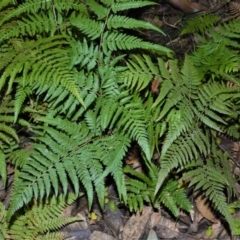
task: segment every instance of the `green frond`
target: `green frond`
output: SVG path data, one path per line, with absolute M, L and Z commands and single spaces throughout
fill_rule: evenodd
M 2 180 L 4 188 L 6 186 L 7 176 L 7 169 L 6 162 L 6 158 L 5 154 L 1 151 L 0 152 L 0 176 Z
M 0 204 L 0 239 L 4 239 L 3 240 L 7 237 L 7 231 L 8 225 L 7 227 L 7 222 L 5 221 L 7 212 L 3 203 L 1 201 Z
M 183 189 L 179 187 L 179 182 L 167 179 L 166 183 L 162 188 L 161 192 L 154 199 L 154 188 L 156 184 L 157 180 L 157 176 L 158 170 L 155 166 L 151 165 L 149 169 L 149 174 L 145 175 L 146 174 L 138 172 L 132 169 L 128 166 L 124 169 L 124 173 L 125 172 L 129 178 L 126 179 L 126 185 L 128 196 L 128 201 L 127 203 L 129 207 L 130 211 L 135 211 L 139 210 L 141 211 L 145 201 L 154 205 L 152 206 L 158 207 L 160 203 L 168 208 L 175 217 L 179 217 L 179 208 L 183 209 L 189 212 L 192 206 L 185 193 Z
M 88 43 L 85 38 L 84 40 L 83 38 L 83 42 L 74 42 L 70 45 L 72 45 L 72 53 L 71 51 L 72 60 L 70 65 L 70 69 L 71 68 L 76 65 L 80 66 L 80 68 L 84 68 L 82 67 L 86 66 L 88 71 L 92 71 L 97 64 L 97 63 L 99 55 L 99 48 L 98 46 L 94 46 L 94 45 L 92 42 L 88 47 Z
M 190 117 L 193 115 L 191 112 L 187 111 L 184 112 L 179 110 L 177 111 L 172 110 L 168 115 L 168 120 L 167 118 L 168 126 L 168 132 L 166 136 L 165 140 L 162 147 L 161 154 L 163 156 L 164 156 L 168 149 L 179 136 L 185 132 L 186 132 L 187 129 L 194 124 L 193 120 L 194 119 Z
M 143 7 L 156 4 L 155 2 L 149 1 L 145 1 L 139 0 L 141 1 L 136 0 L 132 0 L 124 2 L 125 1 L 118 0 L 120 1 L 118 1 L 111 6 L 113 12 L 115 13 L 121 11 L 127 10 L 130 9 Z
M 199 87 L 199 91 L 198 100 L 195 101 L 196 107 L 192 108 L 195 113 L 200 120 L 209 127 L 221 132 L 221 128 L 219 127 L 219 123 L 226 124 L 225 120 L 221 117 L 221 114 L 227 115 L 231 115 L 232 109 L 231 102 L 229 102 L 229 98 L 231 95 L 230 91 L 229 94 L 225 93 L 225 86 L 221 84 L 214 82 L 216 83 L 210 83 L 207 88 L 206 86 Z
M 16 150 L 10 153 L 9 156 L 11 163 L 15 165 L 17 167 L 21 168 L 27 163 L 28 159 L 29 156 L 31 151 L 28 149 L 19 149 L 17 150 Z
M 13 139 L 17 142 L 19 142 L 19 138 L 17 133 L 13 126 L 14 120 L 14 101 L 9 99 L 11 98 L 8 96 L 9 97 L 5 97 L 2 101 L 0 105 L 0 142 L 4 141 L 2 142 L 9 144 L 10 144 L 11 140 L 12 139 Z M 28 124 L 24 121 L 17 120 L 19 121 L 16 123 L 23 123 L 21 124 L 26 125 Z
M 96 14 L 99 20 L 106 18 L 109 12 L 109 9 L 103 6 L 94 0 L 90 0 L 88 1 L 87 2 L 87 3 L 91 9 L 94 13 L 95 14 Z
M 107 26 L 110 31 L 111 28 L 115 29 L 119 28 L 134 29 L 142 29 L 140 28 L 146 29 L 150 29 L 158 32 L 164 34 L 161 30 L 148 22 L 138 20 L 126 17 L 126 16 L 115 15 L 111 15 L 108 19 L 107 22 Z
M 94 20 L 89 18 L 84 15 L 79 14 L 77 17 L 71 17 L 70 22 L 71 25 L 76 27 L 81 31 L 88 37 L 92 40 L 93 40 L 100 37 L 104 26 L 104 23 Z
M 172 179 L 172 172 L 176 171 L 177 177 L 181 175 L 190 180 L 196 189 L 201 189 L 212 204 L 213 208 L 224 216 L 233 230 L 233 223 L 227 209 L 228 203 L 236 192 L 227 155 L 219 151 L 215 134 L 220 131 L 235 136 L 239 136 L 239 80 L 238 74 L 240 61 L 239 54 L 240 21 L 234 20 L 218 24 L 219 17 L 208 14 L 188 20 L 182 34 L 194 33 L 199 43 L 191 55 L 184 55 L 180 61 L 170 55 L 172 51 L 163 46 L 145 41 L 133 34 L 134 30 L 149 29 L 162 34 L 161 30 L 146 22 L 123 16 L 126 11 L 156 4 L 156 2 L 135 0 L 106 0 L 100 1 L 58 0 L 50 1 L 46 0 L 12 1 L 3 0 L 0 4 L 0 58 L 0 92 L 0 177 L 6 183 L 6 161 L 10 161 L 16 169 L 9 209 L 7 213 L 4 207 L 0 205 L 0 237 L 6 238 L 9 233 L 7 222 L 12 222 L 11 235 L 15 239 L 62 239 L 64 234 L 56 231 L 64 225 L 77 219 L 62 219 L 59 215 L 62 209 L 59 198 L 68 196 L 69 183 L 74 189 L 75 196 L 81 193 L 86 194 L 91 209 L 95 193 L 102 210 L 104 206 L 105 178 L 111 175 L 119 195 L 120 201 L 128 205 L 131 211 L 142 210 L 146 202 L 156 208 L 163 204 L 177 218 L 180 208 L 189 211 L 191 206 L 182 188 L 176 179 Z M 138 144 L 144 168 L 144 172 L 138 172 L 128 167 L 124 168 L 124 158 L 133 142 Z M 159 157 L 159 169 L 151 162 Z M 144 54 L 133 54 L 137 50 L 144 50 Z M 235 84 L 231 88 L 228 81 Z M 27 147 L 22 143 L 27 140 Z
M 39 239 L 51 239 L 50 237 L 56 236 L 60 237 L 56 239 L 64 239 L 62 234 L 52 235 L 55 233 L 51 233 L 70 223 L 82 220 L 78 217 L 61 217 L 60 215 L 65 207 L 73 203 L 73 201 L 78 197 L 74 194 L 68 194 L 66 197 L 62 195 L 55 197 L 50 198 L 50 200 L 44 200 L 30 205 L 26 210 L 25 215 L 20 215 L 12 224 L 9 229 L 9 234 L 11 234 L 12 238 L 17 240 L 24 239 L 32 240 Z
M 44 101 L 49 103 L 48 107 L 61 114 L 66 114 L 66 116 L 74 121 L 78 119 L 82 116 L 85 111 L 85 109 L 78 100 L 75 96 L 69 94 L 69 91 L 60 86 L 56 88 L 55 86 L 51 86 L 49 89 L 48 85 L 41 86 L 37 85 L 34 87 L 38 88 L 38 91 L 42 91 L 38 94 L 40 94 L 44 92 L 45 96 Z M 75 72 L 76 74 L 76 83 L 78 88 L 81 93 L 81 96 L 84 102 L 84 106 L 87 108 L 96 100 L 98 91 L 100 86 L 99 85 L 99 81 L 98 76 L 94 73 L 89 73 L 87 77 L 82 70 L 80 73 Z
M 192 33 L 199 33 L 203 34 L 205 33 L 207 29 L 214 26 L 220 19 L 220 17 L 216 15 L 208 14 L 203 15 L 199 16 L 189 19 L 184 26 L 183 30 L 181 31 L 181 35 Z
M 6 14 L 4 18 L 2 18 L 0 22 L 0 27 L 4 23 L 16 17 L 21 16 L 21 14 L 28 13 L 37 13 L 40 9 L 40 11 L 45 10 L 51 10 L 52 12 L 53 7 L 60 12 L 63 10 L 67 11 L 71 9 L 81 12 L 85 14 L 88 14 L 87 8 L 85 4 L 83 3 L 79 3 L 79 1 L 75 0 L 71 0 L 67 1 L 61 0 L 54 1 L 54 5 L 51 1 L 45 0 L 36 1 L 34 0 L 29 0 L 23 3 L 19 4 L 18 4 L 17 8 L 12 8 L 11 11 Z
M 233 229 L 233 221 L 231 215 L 228 210 L 228 206 L 226 198 L 224 191 L 228 186 L 229 185 L 228 181 L 222 173 L 216 170 L 214 166 L 211 166 L 211 161 L 213 161 L 209 159 L 206 166 L 196 168 L 196 169 L 188 171 L 184 176 L 184 179 L 191 179 L 191 182 L 190 186 L 194 185 L 196 190 L 199 189 L 203 189 L 206 196 L 211 202 L 212 203 L 214 208 L 218 210 L 225 218 L 229 224 L 232 229 Z
M 106 31 L 103 35 L 103 40 L 102 44 L 103 50 L 105 54 L 110 50 L 110 51 L 123 50 L 130 50 L 138 48 L 149 50 L 154 50 L 158 52 L 169 53 L 171 52 L 171 50 L 167 48 L 160 45 L 154 44 L 147 42 L 144 41 L 139 38 L 122 33 L 116 32 L 110 32 Z
M 182 189 L 178 187 L 178 182 L 176 181 L 168 181 L 163 187 L 158 197 L 157 196 L 158 200 L 159 201 L 165 205 L 171 212 L 175 217 L 178 217 L 180 213 L 179 210 L 179 208 L 186 210 L 188 212 L 190 211 L 192 206 L 186 195 Z
M 172 169 L 183 166 L 194 159 L 199 159 L 199 153 L 206 155 L 210 152 L 209 145 L 210 140 L 209 140 L 208 136 L 203 134 L 201 128 L 190 128 L 189 131 L 185 132 L 181 135 L 173 142 L 164 155 L 160 157 L 160 162 L 161 166 L 158 175 L 158 180 L 156 186 L 155 194 L 157 194 L 163 183 L 166 178 Z
M 125 136 L 121 134 L 115 134 L 111 136 L 103 138 L 99 141 L 98 140 L 96 144 L 103 146 L 101 151 L 104 151 L 101 158 L 105 168 L 104 172 L 100 175 L 96 181 L 97 186 L 108 174 L 111 174 L 116 184 L 120 199 L 124 199 L 123 200 L 125 203 L 127 198 L 126 196 L 126 192 L 125 181 L 123 173 L 123 159 L 126 153 L 128 148 L 130 145 L 130 139 Z
M 119 76 L 118 77 L 119 81 L 122 81 L 128 86 L 132 89 L 137 90 L 135 91 L 140 91 L 144 89 L 149 86 L 149 85 L 155 76 L 155 78 L 160 78 L 158 70 L 154 64 L 150 59 L 149 57 L 145 55 L 142 57 L 138 55 L 133 55 L 133 60 L 129 60 L 127 63 L 128 70 L 120 72 Z
M 183 101 L 188 105 L 191 98 L 195 99 L 198 87 L 201 83 L 202 77 L 192 63 L 190 57 L 186 56 L 181 72 L 179 70 L 177 61 L 169 60 L 169 67 L 171 74 L 168 73 L 163 61 L 159 59 L 159 68 L 162 74 L 163 78 L 161 86 L 159 91 L 160 91 L 155 103 L 154 102 L 153 107 L 157 106 L 157 104 L 161 106 L 164 102 L 164 105 L 159 117 L 158 120 L 162 119 L 169 111 L 172 108 L 179 104 Z
M 225 73 L 229 73 L 238 71 L 239 60 L 240 60 L 236 50 L 231 49 L 227 47 L 225 43 L 220 41 L 214 42 L 212 40 L 208 40 L 205 44 L 200 45 L 197 50 L 191 58 L 192 60 L 194 65 L 204 72 L 210 71 L 210 72 L 214 73 L 219 71 Z
M 19 83 L 17 90 L 16 91 L 16 92 L 14 104 L 15 105 L 14 108 L 15 108 L 14 115 L 14 122 L 15 124 L 18 118 L 18 116 L 22 109 L 23 105 L 23 104 L 26 99 L 31 93 L 32 92 L 30 87 L 26 86 L 25 87 L 20 85 Z

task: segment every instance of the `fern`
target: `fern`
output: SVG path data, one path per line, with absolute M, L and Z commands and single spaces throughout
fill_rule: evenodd
M 233 229 L 233 223 L 226 207 L 235 191 L 226 156 L 216 150 L 215 141 L 216 132 L 235 132 L 228 125 L 232 120 L 239 121 L 239 82 L 238 77 L 239 55 L 239 22 L 235 20 L 228 23 L 218 23 L 218 17 L 211 15 L 202 16 L 197 19 L 189 20 L 182 34 L 197 32 L 200 43 L 196 50 L 179 61 L 173 58 L 171 50 L 163 46 L 145 41 L 133 34 L 134 30 L 149 29 L 162 33 L 162 31 L 148 23 L 124 16 L 122 11 L 157 4 L 151 1 L 107 0 L 100 1 L 92 0 L 88 1 L 70 0 L 43 1 L 27 0 L 18 5 L 5 0 L 0 3 L 0 40 L 1 44 L 0 83 L 1 98 L 0 119 L 0 172 L 3 182 L 6 182 L 6 159 L 16 166 L 16 172 L 11 200 L 7 215 L 7 220 L 16 221 L 16 229 L 12 228 L 14 237 L 18 227 L 27 226 L 27 236 L 31 235 L 33 230 L 41 238 L 60 238 L 58 233 L 46 233 L 62 226 L 54 214 L 48 217 L 41 213 L 39 215 L 50 220 L 50 228 L 41 225 L 41 232 L 31 228 L 32 221 L 28 222 L 28 217 L 36 210 L 48 208 L 46 200 L 63 193 L 67 197 L 69 184 L 73 186 L 75 194 L 86 192 L 90 209 L 95 192 L 102 208 L 104 204 L 105 177 L 112 176 L 122 202 L 126 203 L 132 211 L 141 210 L 146 202 L 156 207 L 161 204 L 167 207 L 174 216 L 178 217 L 180 208 L 189 211 L 191 206 L 178 182 L 172 179 L 173 170 L 182 170 L 176 174 L 191 178 L 191 184 L 205 192 L 213 207 L 224 216 Z M 128 169 L 123 170 L 123 159 L 132 141 L 138 143 L 147 172 L 141 173 Z M 30 136 L 29 148 L 20 149 L 21 131 L 17 130 L 16 124 L 28 127 Z M 158 168 L 154 167 L 151 161 L 156 151 L 160 155 Z M 6 234 L 6 223 L 0 218 L 3 229 L 0 234 Z M 228 88 L 224 82 L 232 81 L 237 86 Z M 33 200 L 42 203 L 34 208 Z M 23 216 L 18 217 L 18 211 L 23 211 Z M 196 26 L 196 21 L 203 23 Z M 26 206 L 32 207 L 29 211 Z
M 16 186 L 12 198 L 11 205 L 8 212 L 9 219 L 13 213 L 27 203 L 33 198 L 43 199 L 44 196 L 49 197 L 51 188 L 52 187 L 56 196 L 59 191 L 59 184 L 66 196 L 69 179 L 73 185 L 75 192 L 79 194 L 79 186 L 81 182 L 88 196 L 89 206 L 91 206 L 93 199 L 93 188 L 97 193 L 100 204 L 103 208 L 104 198 L 104 178 L 101 176 L 106 176 L 111 173 L 115 181 L 121 197 L 126 201 L 126 194 L 124 188 L 124 182 L 122 170 L 122 159 L 129 145 L 129 138 L 117 134 L 107 137 L 95 138 L 89 131 L 84 124 L 73 124 L 70 121 L 47 117 L 48 118 L 38 118 L 38 121 L 43 121 L 47 124 L 53 126 L 44 126 L 37 131 L 40 132 L 41 130 L 43 135 L 36 138 L 38 142 L 32 144 L 32 150 L 28 158 L 28 161 L 24 164 L 16 181 Z M 113 144 L 119 148 L 113 148 Z M 14 161 L 21 161 L 17 159 Z
M 229 180 L 225 176 L 221 165 L 219 169 L 218 162 L 213 159 L 209 158 L 204 166 L 200 163 L 199 166 L 194 169 L 189 171 L 184 175 L 184 179 L 190 178 L 191 180 L 190 186 L 195 185 L 195 190 L 199 189 L 203 189 L 206 196 L 213 204 L 213 205 L 225 218 L 229 224 L 232 230 L 233 228 L 233 221 L 231 215 L 228 210 L 228 206 L 226 197 L 224 193 L 225 189 L 233 188 L 233 184 L 231 187 Z M 231 173 L 228 173 L 228 177 L 229 175 Z
M 239 32 L 239 20 L 233 20 L 228 23 L 219 23 L 214 29 L 210 23 L 209 25 L 209 21 L 216 21 L 218 17 L 216 16 L 207 15 L 208 20 L 204 22 L 207 24 L 204 28 L 205 36 L 198 35 L 201 43 L 197 48 L 192 57 L 192 62 L 193 60 L 195 66 L 202 70 L 204 73 L 209 72 L 214 76 L 222 75 L 220 74 L 225 73 L 230 73 L 238 71 L 239 57 L 237 53 L 237 49 L 239 48 L 239 44 L 237 43 L 236 39 L 240 37 Z M 199 26 L 203 27 L 203 24 L 195 24 L 194 19 L 188 21 L 188 24 L 195 27 Z M 189 28 L 190 27 L 186 26 L 186 30 L 183 30 L 183 34 L 189 32 Z M 208 35 L 210 37 L 204 37 Z
M 154 207 L 158 207 L 159 204 L 162 204 L 167 207 L 174 216 L 177 217 L 179 216 L 179 208 L 183 209 L 189 212 L 191 208 L 191 203 L 187 198 L 183 188 L 179 188 L 179 184 L 177 181 L 169 179 L 163 187 L 160 194 L 154 199 L 154 192 L 157 180 L 158 169 L 152 165 L 147 176 L 144 174 L 131 169 L 130 167 L 125 167 L 125 172 L 130 178 L 126 180 L 126 184 L 128 195 L 128 203 L 130 211 L 135 211 L 139 210 L 142 211 L 144 203 L 147 202 L 153 204 Z
M 192 33 L 197 33 L 204 34 L 206 30 L 213 27 L 220 19 L 220 17 L 216 15 L 209 14 L 205 14 L 207 15 L 198 16 L 187 21 L 181 33 L 181 35 Z
M 48 200 L 43 200 L 30 205 L 31 206 L 26 209 L 26 213 L 23 215 L 18 217 L 8 229 L 7 233 L 11 235 L 11 239 L 57 239 L 64 239 L 68 235 L 63 232 L 61 233 L 53 232 L 72 222 L 81 221 L 81 218 L 77 217 L 68 217 L 60 216 L 64 208 L 73 203 L 76 198 L 76 194 L 69 194 L 65 197 L 61 195 L 57 197 L 53 197 Z

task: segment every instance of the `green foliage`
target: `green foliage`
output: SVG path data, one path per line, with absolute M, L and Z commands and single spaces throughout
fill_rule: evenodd
M 206 163 L 203 165 L 201 161 L 194 162 L 195 169 L 191 169 L 184 175 L 183 179 L 191 179 L 190 186 L 195 186 L 195 190 L 202 189 L 204 190 L 205 194 L 208 198 L 213 204 L 214 208 L 218 210 L 227 220 L 231 227 L 233 226 L 233 221 L 231 216 L 228 210 L 228 206 L 226 197 L 224 192 L 227 188 L 228 192 L 228 196 L 231 197 L 235 187 L 231 176 L 231 172 L 229 168 L 225 170 L 226 163 L 222 163 L 227 161 L 227 160 L 220 151 L 217 151 L 215 157 L 210 156 L 206 159 Z
M 53 207 L 54 211 L 49 215 L 44 215 L 49 203 L 56 206 L 60 192 L 63 199 L 68 195 L 69 185 L 73 187 L 75 195 L 85 191 L 90 209 L 95 192 L 102 209 L 104 205 L 105 180 L 108 175 L 112 176 L 121 201 L 129 206 L 131 211 L 142 210 L 145 202 L 157 207 L 162 204 L 175 216 L 179 216 L 179 209 L 190 210 L 191 205 L 175 177 L 181 176 L 191 181 L 190 185 L 202 190 L 212 203 L 213 207 L 223 215 L 233 230 L 233 222 L 227 207 L 235 191 L 226 155 L 216 149 L 216 132 L 230 133 L 234 136 L 239 136 L 229 123 L 239 120 L 239 81 L 238 77 L 239 61 L 239 20 L 216 25 L 219 18 L 210 15 L 202 16 L 199 27 L 195 28 L 194 20 L 189 20 L 183 35 L 197 30 L 200 43 L 194 52 L 186 56 L 181 60 L 173 59 L 172 51 L 163 46 L 145 41 L 133 34 L 134 30 L 148 29 L 162 32 L 151 24 L 124 16 L 124 11 L 153 4 L 149 1 L 110 0 L 98 1 L 63 0 L 47 1 L 27 0 L 20 4 L 5 0 L 0 3 L 0 54 L 1 58 L 0 69 L 0 170 L 2 181 L 6 182 L 6 172 L 7 160 L 15 165 L 14 185 L 8 210 L 4 211 L 4 218 L 0 214 L 1 234 L 6 236 L 9 227 L 14 237 L 19 227 L 26 228 L 26 236 L 37 233 L 33 237 L 45 234 L 48 238 L 53 238 L 48 231 L 56 230 L 67 222 L 55 220 L 58 210 Z M 140 173 L 128 168 L 124 168 L 124 157 L 133 141 L 140 146 L 143 164 L 148 172 Z M 45 220 L 41 222 L 38 230 L 29 218 L 33 214 L 39 214 L 39 219 L 49 219 L 49 226 L 42 225 Z M 20 143 L 27 131 L 29 135 L 29 147 L 22 147 Z M 155 152 L 159 152 L 159 168 L 154 166 L 151 160 Z M 233 82 L 235 87 L 226 87 L 227 80 Z M 14 221 L 12 225 L 6 225 L 5 214 L 8 223 Z M 156 89 L 151 89 L 153 83 L 157 85 Z M 21 217 L 17 214 L 21 211 L 25 212 Z M 34 206 L 33 200 L 39 204 Z M 55 239 L 61 238 L 55 235 Z
M 204 73 L 211 73 L 212 77 L 221 75 L 223 79 L 232 81 L 234 79 L 225 73 L 232 73 L 238 71 L 239 58 L 238 54 L 239 44 L 236 40 L 240 37 L 240 33 L 239 28 L 240 22 L 236 20 L 226 23 L 220 23 L 216 24 L 219 20 L 218 16 L 212 15 L 207 15 L 202 17 L 198 17 L 195 19 L 189 20 L 187 25 L 183 30 L 182 34 L 191 33 L 202 33 L 201 35 L 197 34 L 198 39 L 201 43 L 193 54 L 192 58 L 193 64 Z M 203 24 L 199 24 L 200 21 Z M 239 84 L 238 81 L 235 83 Z M 198 24 L 195 23 L 198 21 Z
M 60 195 L 57 197 L 52 197 L 46 200 L 36 201 L 25 207 L 25 214 L 16 216 L 9 228 L 4 220 L 2 219 L 6 217 L 6 211 L 2 203 L 0 203 L 1 209 L 0 215 L 1 219 L 0 224 L 1 228 L 0 237 L 10 239 L 20 240 L 25 239 L 29 240 L 42 239 L 65 239 L 68 233 L 60 232 L 50 232 L 52 231 L 56 231 L 62 227 L 72 222 L 81 221 L 81 218 L 77 217 L 68 217 L 60 216 L 64 208 L 73 203 L 76 198 L 76 194 L 70 193 L 66 196 Z
M 220 20 L 220 18 L 219 16 L 210 14 L 205 14 L 207 15 L 201 15 L 193 18 L 186 22 L 186 23 L 183 30 L 182 29 L 181 35 L 192 33 L 199 33 L 204 34 L 207 29 L 214 27 L 216 23 Z
M 231 215 L 233 215 L 233 234 L 236 235 L 240 235 L 240 221 L 238 215 L 234 216 L 236 212 L 236 210 L 239 211 L 240 205 L 239 199 L 238 201 L 232 202 L 232 203 L 228 205 L 228 210 Z
M 135 211 L 140 210 L 141 212 L 145 203 L 150 203 L 157 208 L 161 204 L 167 207 L 176 218 L 180 215 L 179 208 L 187 211 L 188 212 L 190 211 L 192 206 L 184 191 L 184 189 L 180 187 L 178 181 L 169 179 L 166 183 L 162 188 L 161 193 L 154 197 L 155 185 L 156 187 L 158 172 L 158 168 L 153 165 L 152 164 L 149 170 L 149 174 L 144 174 L 132 169 L 128 165 L 123 171 L 130 177 L 126 179 L 126 185 L 128 196 L 128 201 L 127 203 L 129 207 L 130 211 Z

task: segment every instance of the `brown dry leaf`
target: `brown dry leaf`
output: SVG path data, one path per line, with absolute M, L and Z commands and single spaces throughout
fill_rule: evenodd
M 210 207 L 209 202 L 208 202 L 206 197 L 202 195 L 200 195 L 195 198 L 195 203 L 198 210 L 202 215 L 204 217 L 210 221 L 214 223 L 217 223 L 218 221 L 215 217 Z M 198 195 L 198 192 L 197 192 L 193 195 Z
M 151 86 L 151 92 L 154 93 L 158 93 L 159 91 L 159 87 L 160 83 L 158 79 L 154 79 Z
M 174 239 L 172 238 L 178 239 L 178 237 L 180 233 L 179 231 L 177 222 L 171 220 L 163 216 L 162 216 L 159 222 L 157 223 L 156 228 L 156 233 L 159 238 L 170 239 Z
M 145 207 L 142 212 L 141 214 L 138 212 L 132 216 L 131 217 L 126 224 L 123 229 L 122 238 L 122 240 L 136 240 L 140 238 L 150 217 L 152 213 L 152 208 L 150 207 Z
M 117 239 L 105 233 L 99 231 L 95 231 L 91 234 L 90 239 L 91 240 L 115 240 Z
M 151 228 L 155 227 L 160 221 L 162 217 L 160 212 L 153 212 L 150 218 L 150 224 L 149 222 L 150 228 Z

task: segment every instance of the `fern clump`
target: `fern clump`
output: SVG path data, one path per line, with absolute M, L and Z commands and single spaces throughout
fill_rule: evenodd
M 67 217 L 61 216 L 63 209 L 69 205 L 71 205 L 76 198 L 76 194 L 70 193 L 66 196 L 60 195 L 57 197 L 53 197 L 40 201 L 32 201 L 31 204 L 24 208 L 24 215 L 17 215 L 13 220 L 10 227 L 8 226 L 6 221 L 1 221 L 0 224 L 1 228 L 1 232 L 0 239 L 13 239 L 17 240 L 24 239 L 28 240 L 43 239 L 64 239 L 67 237 L 67 233 L 63 232 L 57 232 L 60 228 L 66 225 L 77 221 L 81 221 L 81 218 L 77 217 Z M 1 216 L 2 218 L 6 217 L 7 212 L 1 202 Z
M 228 204 L 235 192 L 233 181 L 226 156 L 217 149 L 216 136 L 218 132 L 231 133 L 236 137 L 240 135 L 227 125 L 239 118 L 239 82 L 238 78 L 239 58 L 238 54 L 239 22 L 219 23 L 217 17 L 209 15 L 199 17 L 202 23 L 197 29 L 194 19 L 189 21 L 182 33 L 187 34 L 198 31 L 199 44 L 194 52 L 184 56 L 182 60 L 175 59 L 171 50 L 163 46 L 145 41 L 135 35 L 134 30 L 148 29 L 162 33 L 160 29 L 148 23 L 124 15 L 124 11 L 157 4 L 150 1 L 133 0 L 97 1 L 64 0 L 46 1 L 25 0 L 20 2 L 5 0 L 0 3 L 0 55 L 2 60 L 0 64 L 0 116 L 0 172 L 3 183 L 7 180 L 6 168 L 8 161 L 15 166 L 14 184 L 9 209 L 4 212 L 8 225 L 0 218 L 3 229 L 0 233 L 4 235 L 9 227 L 12 235 L 16 236 L 17 228 L 26 226 L 28 234 L 44 235 L 68 222 L 59 222 L 55 220 L 57 211 L 47 217 L 44 212 L 50 201 L 53 206 L 58 204 L 58 198 L 68 196 L 69 185 L 73 188 L 74 194 L 85 193 L 91 209 L 95 193 L 101 207 L 104 207 L 105 178 L 111 174 L 118 192 L 120 201 L 128 205 L 131 211 L 142 210 L 145 203 L 151 204 L 157 208 L 163 204 L 176 218 L 179 214 L 179 209 L 190 210 L 191 205 L 178 181 L 172 175 L 173 171 L 180 177 L 191 179 L 189 185 L 202 190 L 210 201 L 214 209 L 223 215 L 233 230 L 232 218 L 227 209 Z M 133 141 L 139 145 L 142 159 L 147 171 L 142 173 L 124 167 L 124 157 Z M 24 137 L 16 126 L 28 127 L 30 148 L 20 147 L 19 138 Z M 34 226 L 35 220 L 30 215 L 39 213 L 41 219 L 49 218 L 49 227 L 42 224 L 38 231 Z M 158 168 L 151 162 L 156 151 L 159 155 Z M 230 81 L 235 85 L 229 88 L 225 82 Z M 23 216 L 17 216 L 22 210 Z M 39 204 L 34 206 L 33 200 Z
M 144 174 L 132 169 L 128 165 L 123 171 L 130 177 L 126 179 L 126 185 L 128 196 L 128 201 L 127 203 L 129 207 L 130 211 L 135 211 L 139 210 L 142 211 L 144 204 L 149 203 L 153 205 L 153 207 L 158 208 L 162 204 L 176 217 L 178 217 L 180 213 L 179 209 L 182 209 L 188 212 L 191 210 L 192 206 L 191 202 L 190 202 L 185 193 L 185 189 L 181 187 L 179 182 L 175 180 L 171 179 L 167 179 L 159 194 L 155 198 L 154 193 L 157 182 L 159 169 L 155 166 L 151 164 L 151 168 L 149 170 L 149 174 Z

